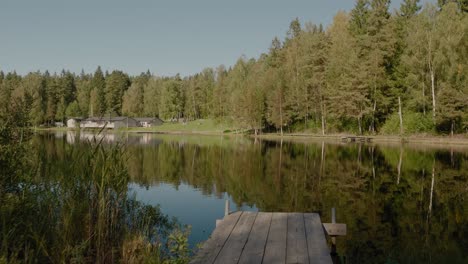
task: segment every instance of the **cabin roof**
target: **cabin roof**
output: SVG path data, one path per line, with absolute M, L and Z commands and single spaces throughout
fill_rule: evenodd
M 132 119 L 133 118 L 126 117 L 120 116 L 122 117 L 90 117 L 84 120 L 85 121 L 97 122 L 102 121 L 113 122 L 120 121 L 124 121 L 128 119 Z
M 156 117 L 139 117 L 137 118 L 133 118 L 136 120 L 140 122 L 145 122 L 158 121 L 162 121 L 162 120 Z

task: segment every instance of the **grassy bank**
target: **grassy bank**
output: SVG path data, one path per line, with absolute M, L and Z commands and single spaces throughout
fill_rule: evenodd
M 148 128 L 139 127 L 131 128 L 122 128 L 114 131 L 121 133 L 156 133 L 172 135 L 250 135 L 248 130 L 238 128 L 235 124 L 211 119 L 201 119 L 199 120 L 191 121 L 184 123 L 171 123 L 167 122 L 162 125 Z M 461 145 L 468 145 L 468 134 L 455 135 L 454 137 L 440 135 L 439 136 L 427 134 L 415 134 L 413 135 L 405 135 L 401 137 L 397 135 L 369 135 L 374 143 L 401 143 L 399 142 L 418 144 L 438 144 Z M 325 140 L 330 141 L 340 141 L 343 136 L 353 135 L 349 133 L 333 134 L 322 135 L 315 133 L 308 133 L 295 132 L 291 133 L 286 133 L 282 136 L 277 133 L 266 133 L 258 135 L 257 138 L 268 139 L 279 139 L 303 141 Z M 77 130 L 64 127 L 52 127 L 48 128 L 33 128 L 37 131 L 64 131 Z
M 149 128 L 141 128 L 143 127 L 123 129 L 132 132 L 151 132 L 155 133 L 178 134 L 211 134 L 215 135 L 226 134 L 235 134 L 243 132 L 244 130 L 239 129 L 234 125 L 226 122 L 213 120 L 214 119 L 201 119 L 199 120 L 191 121 L 184 123 L 165 123 L 162 125 Z
M 32 131 L 73 131 L 78 129 L 73 128 L 63 127 L 31 127 Z
M 412 135 L 400 137 L 401 136 L 375 135 L 365 135 L 371 138 L 373 143 L 402 143 L 400 142 L 411 144 L 427 144 L 450 145 L 461 145 L 468 146 L 468 135 L 455 135 L 454 137 L 446 136 L 420 135 Z M 258 135 L 259 139 L 260 138 L 273 140 L 282 138 L 287 140 L 306 141 L 316 140 L 335 141 L 341 141 L 342 137 L 351 135 L 349 134 L 337 134 L 323 135 L 303 133 L 297 133 L 285 134 L 282 136 L 279 134 L 269 133 Z

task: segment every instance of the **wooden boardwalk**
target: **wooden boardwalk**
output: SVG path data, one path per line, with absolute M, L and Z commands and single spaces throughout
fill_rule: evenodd
M 356 141 L 363 142 L 372 142 L 373 137 L 363 136 L 344 136 L 340 139 L 344 142 L 358 142 Z
M 210 238 L 204 244 L 191 263 L 217 263 L 221 264 L 242 263 L 266 263 L 270 264 L 281 263 L 332 263 L 323 228 L 319 215 L 315 213 L 279 213 L 247 212 L 236 212 L 226 216 L 217 225 Z

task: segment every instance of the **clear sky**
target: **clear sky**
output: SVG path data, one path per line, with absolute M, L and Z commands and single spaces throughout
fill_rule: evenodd
M 215 67 L 221 64 L 231 67 L 240 56 L 255 57 L 268 50 L 272 39 L 276 36 L 283 38 L 292 19 L 298 17 L 302 23 L 307 21 L 328 25 L 338 10 L 350 10 L 354 4 L 353 0 L 178 0 L 46 0 L 0 0 L 0 69 L 4 71 L 16 70 L 20 74 L 38 70 L 56 72 L 66 69 L 79 73 L 83 68 L 87 72 L 93 72 L 99 64 L 105 70 L 119 69 L 134 75 L 149 70 L 157 75 L 174 75 L 178 73 L 184 76 L 198 72 L 207 67 Z M 392 9 L 399 7 L 401 0 L 393 0 Z

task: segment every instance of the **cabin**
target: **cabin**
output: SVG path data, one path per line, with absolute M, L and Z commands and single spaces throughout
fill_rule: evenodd
M 84 129 L 85 128 L 100 128 L 115 129 L 122 128 L 137 127 L 139 126 L 139 122 L 132 118 L 128 117 L 91 117 L 81 121 L 80 126 L 80 128 Z
M 72 117 L 67 120 L 66 124 L 68 128 L 79 128 L 80 126 L 80 122 L 84 119 L 80 117 Z
M 158 126 L 163 124 L 163 122 L 160 118 L 154 117 L 142 117 L 140 118 L 134 118 L 139 122 L 139 126 L 144 127 L 149 127 Z

